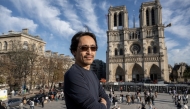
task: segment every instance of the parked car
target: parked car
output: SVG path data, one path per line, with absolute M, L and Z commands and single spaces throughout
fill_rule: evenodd
M 7 104 L 6 102 L 7 107 L 11 107 L 22 106 L 23 105 L 22 100 L 21 98 L 10 98 L 12 99 L 8 99 Z

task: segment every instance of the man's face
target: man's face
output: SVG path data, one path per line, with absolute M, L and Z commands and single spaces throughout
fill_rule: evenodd
M 83 36 L 79 39 L 79 43 L 77 49 L 74 53 L 76 61 L 76 64 L 80 65 L 82 67 L 90 67 L 90 66 L 92 63 L 94 59 L 96 52 L 96 51 L 92 49 L 97 46 L 96 45 L 96 44 L 94 40 L 91 36 L 85 35 L 87 36 Z

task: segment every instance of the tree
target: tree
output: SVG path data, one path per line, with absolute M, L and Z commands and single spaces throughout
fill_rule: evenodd
M 184 74 L 183 75 L 187 82 L 187 79 L 190 79 L 190 66 L 187 66 L 185 72 L 184 70 Z
M 12 45 L 12 49 L 6 53 L 6 62 L 3 64 L 5 64 L 9 67 L 5 70 L 7 70 L 7 80 L 10 87 L 13 86 L 14 86 L 19 89 L 21 88 L 21 86 L 26 86 L 27 82 L 27 78 L 30 73 L 31 76 L 34 69 L 35 64 L 38 55 L 37 54 L 34 50 L 31 45 L 27 45 L 27 47 L 22 45 L 20 41 L 14 41 Z M 23 87 L 25 88 L 27 87 Z M 12 84 L 13 83 L 15 84 Z

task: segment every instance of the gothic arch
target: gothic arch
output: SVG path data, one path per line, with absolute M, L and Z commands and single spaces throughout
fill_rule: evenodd
M 119 22 L 119 26 L 122 26 L 123 24 L 122 20 L 123 14 L 121 11 L 119 14 L 119 20 L 118 18 Z
M 156 9 L 152 8 L 151 13 L 151 17 L 152 25 L 155 25 L 155 10 Z
M 151 47 L 149 45 L 148 49 L 148 53 L 151 53 Z
M 144 74 L 143 69 L 139 64 L 135 63 L 132 69 L 132 80 L 135 81 L 142 81 L 140 80 L 144 78 Z
M 152 81 L 161 79 L 161 71 L 159 67 L 157 65 L 153 64 L 150 69 L 150 73 L 148 74 L 150 74 L 150 78 Z
M 133 31 L 132 35 L 132 39 L 136 38 L 135 37 L 135 33 Z
M 123 50 L 124 49 L 120 48 L 120 55 L 123 55 Z
M 153 53 L 157 53 L 158 51 L 157 52 L 157 47 L 155 45 L 153 48 Z
M 116 47 L 115 49 L 115 56 L 119 55 L 118 54 L 118 51 Z
M 146 14 L 146 22 L 148 27 L 150 25 L 149 20 L 150 22 L 149 15 L 150 17 L 149 13 L 150 9 L 148 8 L 147 7 Z
M 125 81 L 125 73 L 123 69 L 123 67 L 122 69 L 120 65 L 118 65 L 116 69 L 115 76 L 115 80 L 118 82 L 124 81 L 123 82 Z
M 114 27 L 118 26 L 117 25 L 117 13 L 114 13 Z

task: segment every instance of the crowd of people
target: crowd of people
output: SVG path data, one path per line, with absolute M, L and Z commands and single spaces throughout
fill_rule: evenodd
M 126 95 L 123 95 L 121 88 L 120 89 L 121 92 L 119 96 L 115 94 L 113 93 L 115 93 L 113 89 L 111 87 L 110 90 L 109 97 L 113 107 L 112 109 L 120 109 L 119 104 L 124 104 L 128 105 L 139 104 L 139 105 L 138 109 L 146 109 L 146 105 L 148 105 L 149 108 L 147 109 L 156 109 L 155 104 L 155 102 L 154 102 L 158 95 L 156 90 L 152 90 L 151 88 L 147 89 L 145 89 L 142 93 L 141 90 L 136 91 L 134 94 L 133 94 L 128 91 Z M 188 101 L 188 97 L 187 90 L 182 94 L 177 93 L 176 90 L 171 90 L 170 89 L 169 94 L 172 95 L 172 99 L 175 104 L 177 108 L 178 109 L 188 109 L 188 105 L 187 107 Z
M 128 93 L 125 95 L 122 94 L 122 88 L 120 88 L 121 93 L 119 97 L 115 94 L 114 95 L 114 91 L 111 87 L 110 89 L 109 98 L 113 105 L 113 109 L 120 109 L 120 106 L 119 108 L 118 103 L 125 103 L 127 105 L 137 104 L 141 104 L 141 106 L 139 106 L 139 109 L 145 109 L 145 105 L 149 105 L 149 109 L 155 109 L 157 108 L 153 108 L 155 98 L 157 98 L 157 93 L 156 91 L 153 93 L 152 89 L 146 90 L 144 90 L 144 96 L 142 96 L 142 94 L 141 90 L 139 90 L 136 92 L 134 93 L 136 94 L 130 94 L 129 90 Z
M 44 107 L 44 103 L 53 101 L 53 100 L 57 101 L 58 100 L 63 100 L 64 98 L 64 96 L 63 91 L 59 92 L 55 90 L 49 90 L 49 92 L 41 91 L 40 92 L 38 95 L 39 96 L 35 96 L 27 99 L 26 97 L 23 97 L 23 104 L 26 105 L 28 105 L 26 104 L 30 105 L 30 108 L 33 109 L 34 109 L 34 106 L 36 106 L 40 104 L 42 105 L 42 109 Z
M 182 109 L 180 108 L 184 109 L 188 109 L 188 105 L 187 107 L 188 101 L 188 97 L 187 90 L 185 90 L 183 94 L 181 94 L 177 93 L 175 89 L 172 90 L 171 91 L 170 89 L 169 94 L 172 95 L 172 99 L 175 104 L 176 105 L 178 109 Z

